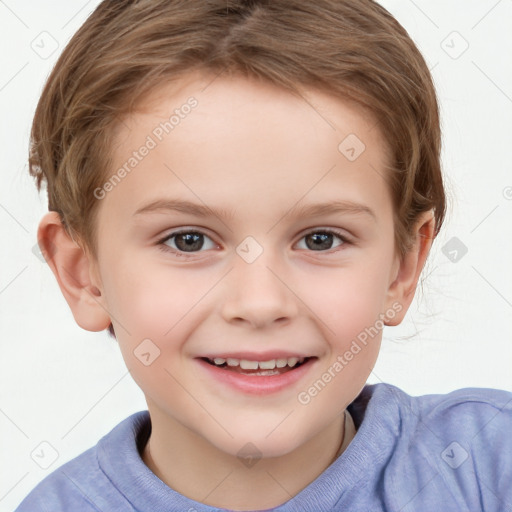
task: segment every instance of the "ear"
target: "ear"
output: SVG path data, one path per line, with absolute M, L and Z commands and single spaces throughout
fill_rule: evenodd
M 391 320 L 388 315 L 385 321 L 385 325 L 394 326 L 401 323 L 413 299 L 419 278 L 433 242 L 435 226 L 435 219 L 432 211 L 422 213 L 414 227 L 414 233 L 415 241 L 411 250 L 406 253 L 401 260 L 397 255 L 397 262 L 393 270 L 394 279 L 389 286 L 386 302 L 387 311 L 393 310 L 395 314 Z
M 111 321 L 105 306 L 98 278 L 94 277 L 94 262 L 89 258 L 81 247 L 70 237 L 62 223 L 57 212 L 49 212 L 42 219 L 39 225 L 37 237 L 40 249 L 53 273 L 78 325 L 84 329 L 91 331 L 100 331 L 109 327 Z

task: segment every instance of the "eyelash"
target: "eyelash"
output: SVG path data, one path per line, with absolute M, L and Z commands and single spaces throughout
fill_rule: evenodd
M 198 230 L 187 229 L 173 232 L 161 239 L 157 243 L 159 249 L 166 253 L 170 253 L 178 257 L 190 258 L 199 253 L 205 251 L 196 251 L 190 252 L 180 251 L 170 247 L 165 243 L 173 238 L 183 234 L 199 234 L 211 239 L 208 235 Z M 325 253 L 338 252 L 339 248 L 348 245 L 353 245 L 355 244 L 342 233 L 333 229 L 314 229 L 304 234 L 300 240 L 312 234 L 326 234 L 335 236 L 341 240 L 342 244 L 333 250 L 319 251 L 308 250 L 308 252 L 316 252 Z

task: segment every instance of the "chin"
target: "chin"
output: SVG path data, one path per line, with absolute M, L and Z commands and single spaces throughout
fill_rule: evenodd
M 300 447 L 307 439 L 301 441 L 297 437 L 296 432 L 290 432 L 283 428 L 279 434 L 275 428 L 277 423 L 273 423 L 271 427 L 267 425 L 260 425 L 255 428 L 237 430 L 234 425 L 232 432 L 239 432 L 234 438 L 228 438 L 224 436 L 220 439 L 212 439 L 210 435 L 205 439 L 221 451 L 229 455 L 242 459 L 247 458 L 251 459 L 274 458 L 285 456 Z

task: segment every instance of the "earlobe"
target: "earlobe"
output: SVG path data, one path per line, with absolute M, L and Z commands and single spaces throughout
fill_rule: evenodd
M 38 241 L 41 251 L 53 273 L 78 325 L 84 329 L 91 331 L 100 331 L 108 328 L 111 321 L 104 303 L 104 298 L 97 283 L 93 281 L 91 274 L 91 262 L 82 248 L 70 237 L 62 223 L 57 212 L 49 212 L 44 216 L 39 225 L 38 232 Z
M 414 297 L 418 281 L 433 242 L 435 226 L 435 220 L 432 212 L 424 212 L 419 218 L 414 228 L 415 240 L 414 246 L 408 251 L 399 263 L 398 272 L 394 281 L 390 284 L 386 303 L 388 309 L 391 308 L 394 310 L 393 318 L 386 321 L 386 325 L 393 326 L 400 324 L 404 317 Z M 395 313 L 399 308 L 399 312 Z

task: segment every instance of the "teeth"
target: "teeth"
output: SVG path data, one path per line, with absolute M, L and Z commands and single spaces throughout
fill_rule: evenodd
M 225 362 L 229 367 L 235 367 L 239 366 L 243 369 L 248 370 L 257 370 L 258 368 L 264 370 L 271 370 L 275 368 L 283 368 L 286 366 L 293 367 L 304 361 L 304 358 L 291 357 L 289 358 L 276 359 L 265 361 L 255 361 L 240 359 L 215 357 L 212 362 L 216 365 L 222 366 Z
M 288 358 L 288 366 L 293 367 L 297 364 L 298 360 L 298 358 L 294 357 L 290 358 Z
M 258 365 L 259 365 L 258 361 L 253 361 L 245 360 L 241 359 L 239 364 L 242 369 L 253 370 L 254 370 L 258 369 Z

